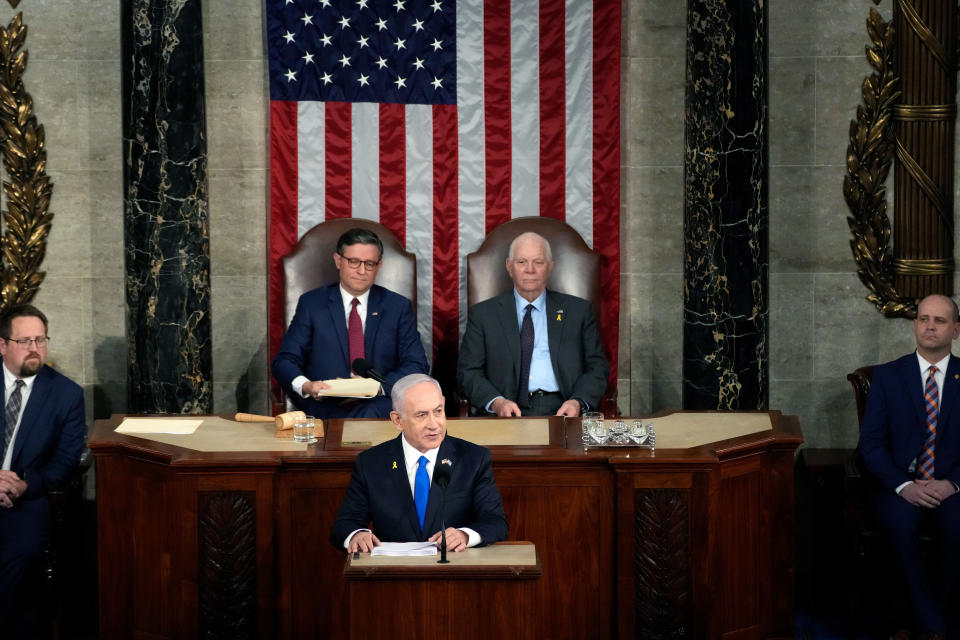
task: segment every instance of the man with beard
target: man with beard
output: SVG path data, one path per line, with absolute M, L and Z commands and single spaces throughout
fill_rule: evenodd
M 23 579 L 39 560 L 50 529 L 50 513 L 46 493 L 61 486 L 78 464 L 85 446 L 86 431 L 83 392 L 78 385 L 46 365 L 47 345 L 47 319 L 41 311 L 31 305 L 21 304 L 9 308 L 0 319 L 0 355 L 2 359 L 0 382 L 5 409 L 0 415 L 0 628 L 7 637 L 35 637 L 33 631 L 26 628 L 22 614 L 28 601 Z

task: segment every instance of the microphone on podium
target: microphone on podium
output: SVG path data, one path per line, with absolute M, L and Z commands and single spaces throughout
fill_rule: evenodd
M 362 377 L 365 377 L 373 379 L 382 384 L 386 384 L 384 377 L 380 372 L 378 372 L 368 360 L 361 358 L 353 359 L 352 366 L 353 371 Z
M 433 476 L 433 481 L 440 490 L 440 508 L 441 530 L 441 557 L 438 563 L 443 564 L 449 563 L 447 556 L 447 547 L 445 531 L 445 492 L 451 478 L 451 464 L 448 459 L 444 459 L 436 466 Z

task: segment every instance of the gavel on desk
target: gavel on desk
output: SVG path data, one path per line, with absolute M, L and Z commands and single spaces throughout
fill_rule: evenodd
M 255 414 L 243 413 L 235 413 L 235 420 L 239 422 L 273 422 L 275 425 L 275 436 L 282 438 L 293 438 L 293 426 L 297 420 L 306 420 L 306 413 L 302 411 L 293 411 L 278 414 L 277 416 L 267 416 Z M 318 438 L 324 436 L 322 421 L 315 418 L 315 433 Z

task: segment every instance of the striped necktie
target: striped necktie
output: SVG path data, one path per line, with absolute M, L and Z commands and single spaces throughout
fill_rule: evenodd
M 22 398 L 22 389 L 26 383 L 19 379 L 15 383 L 15 387 L 11 394 L 9 399 L 6 404 L 5 413 L 5 422 L 2 443 L 0 443 L 0 463 L 2 463 L 16 427 L 20 414 Z
M 938 370 L 936 366 L 930 366 L 924 390 L 924 399 L 926 418 L 926 437 L 919 461 L 917 472 L 918 477 L 922 479 L 933 479 L 935 467 L 935 446 L 939 409 L 938 390 L 934 375 Z

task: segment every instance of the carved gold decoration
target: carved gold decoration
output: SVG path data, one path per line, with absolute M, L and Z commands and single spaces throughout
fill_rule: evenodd
M 873 44 L 866 49 L 867 60 L 876 72 L 864 79 L 862 86 L 863 104 L 857 107 L 856 120 L 850 124 L 850 142 L 847 153 L 847 170 L 843 186 L 844 197 L 852 215 L 846 219 L 854 237 L 850 244 L 858 269 L 858 276 L 870 292 L 867 298 L 884 314 L 891 317 L 902 316 L 913 317 L 916 312 L 916 300 L 900 296 L 894 285 L 894 260 L 890 246 L 891 226 L 887 213 L 885 181 L 892 165 L 895 143 L 890 126 L 894 104 L 901 94 L 898 77 L 894 74 L 892 61 L 895 33 L 892 24 L 883 20 L 879 13 L 871 8 L 866 29 Z
M 5 29 L 0 28 L 0 144 L 3 156 L 3 166 L 10 179 L 2 183 L 8 206 L 3 214 L 5 231 L 0 243 L 3 260 L 0 264 L 0 311 L 15 303 L 27 302 L 32 299 L 45 275 L 39 268 L 44 257 L 53 215 L 48 209 L 53 186 L 46 174 L 45 131 L 34 115 L 31 96 L 25 91 L 22 79 L 29 55 L 22 49 L 28 29 L 22 23 L 22 13 L 18 13 Z

